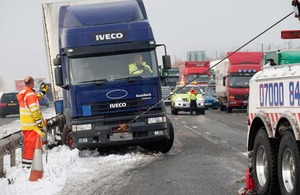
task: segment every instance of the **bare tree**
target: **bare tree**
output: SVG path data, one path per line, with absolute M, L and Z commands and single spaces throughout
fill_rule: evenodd
M 177 59 L 175 56 L 173 62 L 171 66 L 174 68 L 178 68 L 182 63 L 183 61 L 181 59 Z

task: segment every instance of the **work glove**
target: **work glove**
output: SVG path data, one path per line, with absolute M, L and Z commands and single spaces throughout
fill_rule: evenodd
M 45 95 L 48 89 L 48 85 L 47 87 L 44 83 L 41 83 L 41 91 L 43 95 Z
M 39 137 L 44 137 L 46 133 L 44 130 L 44 126 L 42 122 L 42 120 L 37 120 L 36 123 L 39 130 L 36 132 L 41 136 Z

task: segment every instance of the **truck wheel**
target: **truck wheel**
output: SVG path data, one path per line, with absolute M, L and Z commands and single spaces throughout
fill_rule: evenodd
M 147 151 L 150 151 L 155 153 L 162 152 L 160 153 L 165 153 L 169 152 L 173 145 L 174 139 L 174 131 L 173 126 L 170 120 L 168 118 L 168 126 L 169 134 L 170 138 L 167 140 L 154 142 L 148 143 L 146 143 L 140 146 Z
M 220 107 L 220 111 L 224 111 L 225 109 L 223 105 L 221 103 Z
M 231 107 L 227 107 L 227 109 L 226 109 L 228 113 L 232 113 L 233 108 Z
M 168 140 L 163 142 L 159 144 L 159 151 L 162 153 L 166 153 L 170 151 L 173 145 L 174 139 L 174 131 L 173 126 L 170 120 L 168 120 L 168 124 L 169 136 L 170 136 Z
M 65 125 L 63 131 L 62 136 L 61 140 L 62 138 L 62 143 L 63 145 L 67 145 L 70 149 L 74 149 L 74 144 L 71 133 L 72 132 L 71 128 L 67 125 Z
M 258 132 L 255 138 L 253 149 L 253 171 L 252 169 L 254 184 L 255 182 L 255 189 L 258 194 L 271 195 L 275 194 L 275 186 L 277 182 L 276 177 L 277 172 L 276 169 L 276 153 L 270 142 L 266 133 L 264 129 L 262 127 Z
M 297 144 L 292 132 L 288 131 L 283 135 L 279 148 L 278 161 L 278 172 L 279 184 L 282 195 L 295 195 L 300 193 L 300 167 L 299 144 Z

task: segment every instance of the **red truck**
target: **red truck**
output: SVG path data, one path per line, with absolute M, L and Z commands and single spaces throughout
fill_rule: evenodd
M 233 109 L 246 109 L 248 104 L 249 88 L 249 81 L 253 75 L 257 72 L 261 70 L 262 66 L 262 62 L 264 54 L 263 52 L 237 52 L 233 54 L 231 52 L 227 52 L 227 56 L 230 56 L 226 60 L 222 61 L 219 65 L 215 67 L 216 83 L 216 95 L 219 99 L 221 111 L 226 111 L 229 113 L 231 113 Z
M 185 83 L 186 84 L 192 81 L 193 81 L 193 84 L 198 84 L 203 91 L 207 85 L 210 79 L 210 70 L 209 72 L 210 65 L 210 61 L 186 61 L 184 62 L 179 67 L 179 82 Z

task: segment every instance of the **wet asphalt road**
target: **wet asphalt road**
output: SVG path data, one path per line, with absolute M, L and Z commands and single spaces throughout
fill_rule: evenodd
M 246 111 L 235 110 L 231 113 L 227 113 L 216 110 L 207 110 L 205 115 L 191 116 L 187 113 L 181 112 L 177 115 L 171 115 L 168 108 L 169 116 L 175 129 L 175 140 L 173 148 L 167 155 L 163 156 L 152 163 L 128 171 L 123 175 L 129 179 L 128 184 L 115 192 L 112 188 L 112 194 L 121 194 L 148 195 L 158 194 L 159 195 L 181 195 L 185 194 L 206 195 L 228 195 L 237 194 L 239 189 L 245 186 L 245 170 L 247 165 L 246 150 L 247 127 L 245 123 L 247 119 Z

